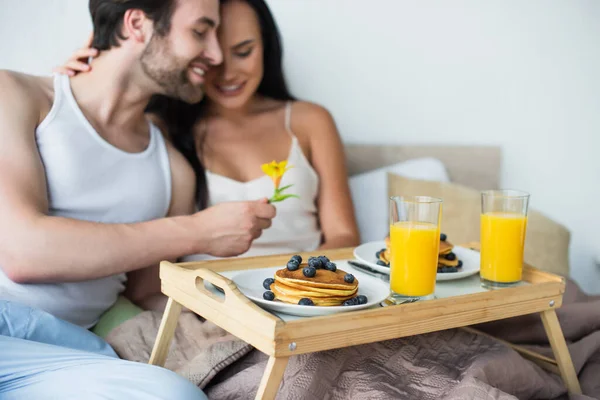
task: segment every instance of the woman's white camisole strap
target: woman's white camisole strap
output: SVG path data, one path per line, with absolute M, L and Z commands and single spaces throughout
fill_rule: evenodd
M 288 101 L 286 104 L 285 115 L 285 128 L 288 133 L 293 137 L 295 137 L 294 133 L 292 132 L 291 125 L 291 117 L 292 105 L 292 101 Z

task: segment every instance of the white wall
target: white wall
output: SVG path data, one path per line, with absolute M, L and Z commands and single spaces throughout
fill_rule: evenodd
M 594 254 L 600 253 L 600 212 L 596 205 L 600 199 L 600 100 L 600 2 L 593 0 L 469 0 L 269 0 L 283 34 L 286 51 L 285 65 L 295 95 L 326 105 L 334 114 L 344 140 L 351 142 L 403 144 L 489 144 L 502 146 L 504 152 L 502 186 L 526 190 L 532 193 L 531 205 L 567 226 L 572 232 L 571 260 L 573 276 L 587 292 L 600 293 L 600 269 L 593 261 Z M 86 0 L 0 0 L 0 67 L 40 74 L 47 73 L 85 40 L 90 28 Z
M 495 1 L 468 0 L 269 0 L 285 39 L 287 70 L 294 92 L 301 97 L 318 101 L 330 108 L 346 141 L 403 144 L 486 144 L 503 146 L 502 186 L 528 190 L 532 195 L 531 206 L 564 224 L 572 231 L 571 261 L 572 274 L 585 290 L 600 293 L 600 266 L 596 266 L 592 255 L 600 252 L 600 212 L 597 206 L 600 198 L 600 79 L 600 1 L 530 0 Z
M 71 52 L 83 45 L 92 28 L 90 18 L 87 9 L 88 1 L 84 0 L 0 0 L 0 69 L 12 69 L 35 74 L 47 74 L 51 72 L 52 68 L 68 57 Z

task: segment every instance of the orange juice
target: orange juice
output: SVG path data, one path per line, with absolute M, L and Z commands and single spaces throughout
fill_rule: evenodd
M 517 213 L 491 212 L 481 215 L 481 267 L 480 274 L 483 279 L 494 282 L 507 283 L 517 282 L 521 280 L 522 276 L 523 257 L 526 232 L 527 216 Z
M 437 224 L 421 222 L 402 222 L 393 223 L 390 228 L 390 248 L 391 252 L 390 273 L 390 287 L 393 292 L 405 296 L 427 296 L 434 293 L 436 280 L 440 233 Z

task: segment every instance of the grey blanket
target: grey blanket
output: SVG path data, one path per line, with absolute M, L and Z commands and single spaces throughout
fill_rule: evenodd
M 600 399 L 600 297 L 590 297 L 583 294 L 573 282 L 569 282 L 562 307 L 557 312 L 585 395 L 568 397 L 560 378 L 527 361 L 509 347 L 491 338 L 456 329 L 342 349 L 291 357 L 277 399 L 504 399 Z M 181 316 L 166 366 L 203 387 L 210 399 L 254 399 L 268 357 L 209 322 L 202 322 L 190 313 Z M 107 338 L 120 357 L 147 363 L 162 315 L 151 312 L 145 312 L 113 330 Z M 480 330 L 547 355 L 552 356 L 539 315 L 531 315 L 477 326 Z

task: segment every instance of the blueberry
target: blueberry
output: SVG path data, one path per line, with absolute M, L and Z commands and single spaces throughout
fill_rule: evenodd
M 263 281 L 263 286 L 266 290 L 270 290 L 270 285 L 274 283 L 274 279 L 272 278 L 268 278 Z
M 332 272 L 336 272 L 337 268 L 336 264 L 332 262 L 327 262 L 325 266 L 325 269 Z
M 383 266 L 387 266 L 389 265 L 385 262 L 381 260 L 377 260 L 377 265 Z
M 443 267 L 440 272 L 442 273 L 446 273 L 449 272 L 449 267 Z
M 303 269 L 303 275 L 306 277 L 314 277 L 316 274 L 316 269 L 313 267 L 307 267 Z
M 446 260 L 452 261 L 456 260 L 456 256 L 453 252 L 449 253 L 444 256 Z
M 353 275 L 348 273 L 344 277 L 344 281 L 348 283 L 353 283 L 355 278 L 354 277 Z
M 354 299 L 349 299 L 343 302 L 343 306 L 350 306 L 357 305 L 354 303 Z
M 375 253 L 375 256 L 378 260 L 382 251 L 380 251 L 382 250 L 378 251 Z
M 299 255 L 295 255 L 291 257 L 290 261 L 293 260 L 297 261 L 298 264 L 301 264 L 302 262 L 302 257 Z
M 299 263 L 296 262 L 296 260 L 290 260 L 287 264 L 287 269 L 290 271 L 295 271 L 299 269 Z
M 265 300 L 272 301 L 275 299 L 275 296 L 273 292 L 271 291 L 266 291 L 265 293 L 264 291 L 263 297 Z
M 298 303 L 299 305 L 312 306 L 314 305 L 314 302 L 309 298 L 301 298 Z
M 441 233 L 440 236 L 440 240 L 442 241 L 446 241 L 447 239 L 447 235 L 443 233 Z
M 460 261 L 459 259 L 458 264 L 456 268 L 461 268 L 463 265 L 463 263 L 461 259 Z
M 320 269 L 325 265 L 322 265 L 321 259 L 320 259 L 316 257 L 310 257 L 308 260 L 308 266 L 316 269 Z
M 453 273 L 458 272 L 458 269 L 455 267 L 448 267 L 448 271 L 446 272 Z
M 360 295 L 356 297 L 357 300 L 359 305 L 367 304 L 368 300 L 368 298 L 364 295 Z
M 321 260 L 321 263 L 323 267 L 324 268 L 327 263 L 331 261 L 330 260 L 328 257 L 324 256 L 319 256 L 318 259 Z

